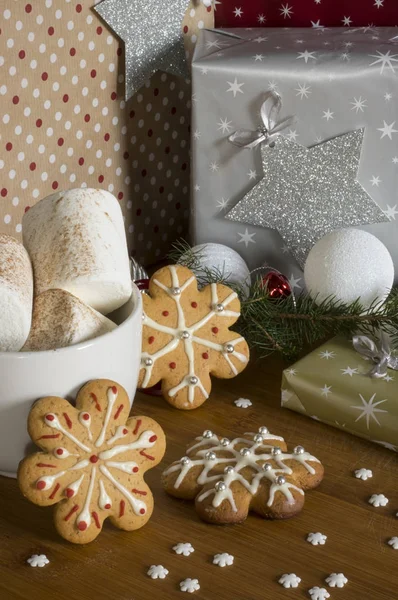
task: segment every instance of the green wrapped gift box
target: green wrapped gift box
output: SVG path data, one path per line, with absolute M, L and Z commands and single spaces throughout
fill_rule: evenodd
M 289 368 L 284 370 L 282 380 L 282 406 L 353 434 L 370 440 L 398 452 L 398 372 L 388 369 L 387 375 L 380 379 L 372 378 L 367 374 L 373 365 L 371 361 L 361 356 L 352 346 L 352 342 L 339 338 L 334 338 L 298 361 Z

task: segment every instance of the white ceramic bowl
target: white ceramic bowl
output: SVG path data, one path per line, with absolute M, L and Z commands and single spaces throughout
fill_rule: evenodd
M 120 325 L 116 329 L 97 338 L 73 346 L 50 351 L 32 352 L 0 352 L 0 475 L 15 477 L 19 461 L 23 458 L 32 443 L 27 432 L 27 418 L 33 402 L 42 397 L 54 395 L 74 400 L 79 389 L 89 380 L 103 378 L 114 380 L 125 388 L 132 404 L 135 395 L 139 371 L 141 354 L 142 318 L 142 299 L 138 288 L 133 284 L 132 298 L 122 307 L 109 316 Z

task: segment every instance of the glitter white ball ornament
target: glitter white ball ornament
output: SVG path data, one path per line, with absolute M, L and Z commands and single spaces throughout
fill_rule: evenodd
M 355 229 L 344 229 L 334 231 L 321 239 L 316 243 L 309 253 L 304 268 L 304 278 L 309 294 L 320 302 L 331 296 L 349 304 L 359 298 L 364 308 L 369 307 L 376 299 L 382 303 L 391 291 L 394 279 L 394 268 L 392 259 L 387 249 L 379 239 L 367 232 Z
M 216 269 L 222 273 L 227 277 L 226 284 L 230 283 L 239 285 L 243 287 L 245 297 L 248 297 L 250 286 L 250 272 L 243 258 L 234 250 L 225 245 L 212 243 L 198 245 L 192 248 L 192 251 L 199 256 L 200 268 L 190 268 L 197 277 L 204 273 L 200 269 Z M 184 263 L 185 255 L 183 255 L 179 262 Z

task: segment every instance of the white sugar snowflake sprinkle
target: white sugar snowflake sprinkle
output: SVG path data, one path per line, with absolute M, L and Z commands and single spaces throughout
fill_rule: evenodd
M 348 582 L 348 580 L 343 573 L 331 573 L 325 580 L 325 581 L 330 587 L 334 587 L 343 588 Z
M 312 588 L 308 592 L 311 598 L 311 600 L 326 600 L 331 597 L 329 593 L 325 588 L 321 588 L 317 586 L 316 586 Z
M 398 538 L 396 535 L 388 540 L 388 545 L 393 546 L 391 547 L 395 550 L 398 550 Z
M 248 399 L 244 398 L 240 398 L 236 400 L 235 399 L 234 403 L 237 407 L 242 408 L 247 408 L 251 406 L 252 406 L 252 402 Z
M 191 543 L 177 543 L 173 548 L 176 554 L 185 556 L 189 556 L 190 554 L 194 552 L 194 548 Z
M 153 579 L 165 579 L 169 572 L 166 568 L 161 565 L 151 565 L 151 566 L 147 572 L 147 575 Z
M 184 592 L 192 593 L 199 590 L 200 588 L 199 582 L 198 579 L 194 579 L 188 578 L 180 582 L 180 590 Z
M 388 499 L 384 494 L 374 494 L 370 497 L 368 502 L 374 506 L 375 507 L 386 506 L 389 500 Z
M 50 562 L 46 555 L 42 554 L 39 555 L 35 554 L 31 556 L 31 557 L 27 559 L 27 563 L 32 567 L 41 567 L 39 568 L 46 566 Z
M 370 469 L 362 468 L 355 471 L 355 477 L 358 479 L 364 480 L 364 481 L 370 478 L 372 478 L 373 474 L 371 470 Z
M 234 556 L 230 554 L 226 553 L 221 553 L 219 554 L 215 554 L 213 560 L 213 564 L 217 565 L 220 567 L 230 566 L 233 564 L 234 560 Z
M 291 574 L 284 574 L 280 577 L 279 582 L 283 587 L 288 588 L 297 588 L 301 581 L 300 577 L 293 573 L 289 573 Z
M 325 545 L 327 538 L 327 536 L 319 532 L 315 532 L 317 533 L 309 533 L 307 537 L 307 541 L 313 545 Z

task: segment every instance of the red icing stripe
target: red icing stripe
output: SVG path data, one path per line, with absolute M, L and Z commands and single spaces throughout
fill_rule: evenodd
M 120 517 L 124 516 L 125 508 L 125 504 L 124 500 L 121 500 L 120 503 L 119 517 Z
M 37 463 L 36 467 L 47 468 L 57 468 L 57 466 L 55 465 L 43 463 Z
M 146 491 L 141 491 L 137 489 L 133 488 L 135 489 L 132 489 L 132 493 L 138 494 L 144 496 L 148 495 Z
M 70 418 L 67 414 L 68 413 L 63 413 L 63 415 L 67 424 L 68 428 L 71 429 L 72 427 L 72 422 Z
M 78 505 L 74 505 L 74 506 L 66 516 L 64 520 L 66 521 L 70 521 L 69 520 L 74 513 L 79 509 L 79 507 Z
M 156 459 L 152 456 L 147 454 L 142 450 L 141 452 L 140 450 L 140 455 L 141 455 L 150 460 L 154 461 Z
M 99 519 L 97 512 L 93 511 L 92 514 L 94 520 L 97 528 L 100 529 L 101 527 Z
M 90 393 L 90 395 L 95 404 L 95 408 L 99 411 L 101 412 L 102 410 L 97 398 L 97 397 L 94 393 Z
M 61 484 L 57 483 L 53 491 L 49 497 L 51 499 L 52 499 L 56 496 L 55 495 L 58 491 L 60 487 L 60 485 Z
M 41 436 L 38 440 L 43 439 L 54 439 L 60 437 L 61 434 L 59 433 L 57 434 L 50 434 Z
M 118 408 L 114 416 L 115 421 L 119 416 L 124 407 L 124 406 L 122 403 Z
M 138 432 L 141 425 L 142 421 L 141 419 L 138 419 L 135 427 L 133 433 L 133 435 L 136 435 Z

